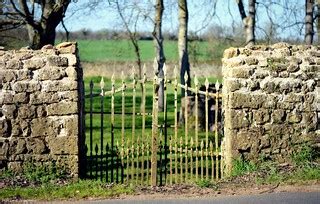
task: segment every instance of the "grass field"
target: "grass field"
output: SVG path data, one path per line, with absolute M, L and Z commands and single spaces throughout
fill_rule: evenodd
M 134 62 L 136 59 L 133 47 L 129 40 L 80 40 L 76 42 L 78 42 L 81 60 L 87 62 L 106 62 L 110 61 L 127 62 Z M 230 46 L 229 44 L 225 44 L 218 42 L 193 41 L 189 43 L 189 57 L 191 62 L 209 62 L 220 63 L 223 52 L 226 48 Z M 142 61 L 152 61 L 155 56 L 154 45 L 153 41 L 139 41 L 140 48 Z M 165 56 L 168 61 L 178 61 L 178 56 L 177 41 L 164 41 L 164 46 Z

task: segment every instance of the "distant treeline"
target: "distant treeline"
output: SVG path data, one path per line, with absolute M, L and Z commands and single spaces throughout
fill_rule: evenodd
M 218 26 L 214 26 L 206 31 L 207 32 L 201 34 L 197 33 L 189 33 L 189 41 L 217 41 L 223 44 L 233 44 L 240 45 L 244 44 L 245 40 L 242 29 L 240 28 L 232 31 L 229 29 Z M 122 31 L 111 30 L 103 29 L 105 30 L 94 31 L 86 29 L 81 29 L 83 30 L 69 32 L 68 35 L 70 41 L 81 40 L 125 40 L 129 38 L 126 32 Z M 28 31 L 23 27 L 13 30 L 9 30 L 0 32 L 0 46 L 4 46 L 8 49 L 18 49 L 25 46 L 28 46 Z M 269 44 L 277 42 L 282 41 L 288 42 L 294 44 L 298 44 L 302 42 L 300 38 L 294 39 L 291 38 L 287 39 L 282 39 L 273 37 L 275 38 L 258 38 L 256 43 L 264 43 Z M 139 40 L 153 40 L 152 33 L 148 32 L 138 32 L 136 34 Z M 177 34 L 173 32 L 168 32 L 164 31 L 163 34 L 164 40 L 173 41 L 177 41 Z M 56 42 L 65 41 L 67 40 L 67 35 L 65 31 L 58 31 L 56 34 Z

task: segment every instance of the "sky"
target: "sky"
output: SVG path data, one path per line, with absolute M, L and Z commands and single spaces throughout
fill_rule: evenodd
M 270 0 L 262 0 L 258 3 L 257 14 L 257 36 L 264 36 L 266 31 L 272 30 L 276 31 L 276 35 L 282 38 L 296 36 L 300 38 L 303 34 L 304 30 L 301 23 L 304 21 L 304 0 L 272 0 L 277 2 L 283 6 L 267 4 Z M 67 11 L 65 19 L 65 25 L 69 31 L 75 31 L 85 29 L 95 31 L 103 29 L 116 30 L 123 30 L 123 25 L 118 14 L 114 8 L 115 4 L 109 4 L 107 0 L 73 0 Z M 233 26 L 233 28 L 242 26 L 241 20 L 235 0 L 188 0 L 189 16 L 189 31 L 198 33 L 199 34 L 203 33 L 213 25 L 218 25 L 225 29 L 229 28 L 229 32 L 236 32 L 230 28 Z M 152 32 L 153 28 L 152 22 L 153 14 L 152 0 L 119 0 L 130 5 L 125 14 L 129 15 L 133 7 L 136 12 L 142 13 L 150 17 L 142 18 L 138 22 L 138 30 L 145 32 Z M 163 23 L 163 31 L 175 33 L 178 27 L 177 6 L 175 0 L 165 0 L 165 7 Z M 283 7 L 288 7 L 290 12 L 284 12 Z M 279 25 L 271 27 L 271 21 Z M 63 30 L 60 24 L 57 30 Z M 285 29 L 278 28 L 279 26 L 286 27 Z M 298 21 L 300 23 L 293 25 Z M 248 2 L 244 0 L 244 3 Z

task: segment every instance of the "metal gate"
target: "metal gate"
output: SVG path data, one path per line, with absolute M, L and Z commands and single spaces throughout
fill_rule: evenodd
M 207 79 L 202 87 L 198 81 L 197 77 L 194 78 L 194 87 L 188 87 L 178 83 L 176 71 L 172 80 L 168 78 L 164 67 L 164 78 L 155 77 L 151 80 L 147 78 L 145 72 L 142 80 L 136 80 L 134 69 L 131 79 L 126 79 L 123 74 L 120 80 L 116 80 L 113 76 L 109 84 L 105 83 L 102 77 L 100 82 L 92 80 L 86 85 L 85 104 L 85 143 L 86 147 L 85 164 L 85 178 L 98 179 L 110 183 L 132 183 L 140 185 L 159 185 L 195 182 L 201 180 L 216 180 L 223 177 L 224 164 L 223 159 L 222 136 L 221 85 L 217 81 L 212 87 Z M 163 101 L 163 107 L 159 110 L 159 102 L 158 91 L 160 82 L 164 84 Z M 178 87 L 185 91 L 185 97 L 181 99 L 178 93 Z M 185 81 L 189 80 L 186 75 Z

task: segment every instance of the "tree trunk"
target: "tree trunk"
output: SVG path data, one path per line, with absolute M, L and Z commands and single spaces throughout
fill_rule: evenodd
M 179 57 L 180 73 L 180 80 L 182 85 L 186 84 L 184 77 L 184 76 L 186 72 L 188 76 L 187 85 L 190 86 L 191 84 L 190 71 L 190 67 L 188 53 L 188 35 L 187 37 L 188 29 L 188 15 L 187 0 L 180 0 L 178 1 L 179 13 L 179 23 L 178 44 Z M 183 88 L 181 90 L 181 97 L 185 97 L 185 92 Z
M 153 34 L 156 52 L 156 56 L 158 68 L 158 77 L 160 78 L 164 78 L 163 66 L 165 62 L 165 57 L 163 47 L 162 25 L 162 19 L 164 7 L 163 2 L 163 0 L 156 0 L 156 5 L 155 18 L 154 29 Z M 158 103 L 159 111 L 163 111 L 164 109 L 164 81 L 162 80 L 159 86 L 158 95 Z
M 243 22 L 244 26 L 245 33 L 246 39 L 246 45 L 250 46 L 255 44 L 255 24 L 256 8 L 255 3 L 256 5 L 256 0 L 248 0 L 249 14 L 247 17 L 242 0 L 236 0 L 241 18 Z
M 249 0 L 249 14 L 247 18 L 248 20 L 247 19 L 246 36 L 246 44 L 250 46 L 255 44 L 255 18 L 256 10 L 255 3 L 256 5 L 256 0 Z
M 71 0 L 63 0 L 57 1 L 51 0 L 43 1 L 39 1 L 40 6 L 41 4 L 42 11 L 40 20 L 38 21 L 35 20 L 32 12 L 30 12 L 27 4 L 27 0 L 19 0 L 19 7 L 22 8 L 24 19 L 27 25 L 28 35 L 29 33 L 30 47 L 33 49 L 41 49 L 45 45 L 50 44 L 54 45 L 55 41 L 56 33 L 55 29 L 62 20 L 69 4 Z
M 305 7 L 306 14 L 305 17 L 305 42 L 307 45 L 311 45 L 313 42 L 313 33 L 314 35 L 313 26 L 313 10 L 314 0 L 306 0 Z

